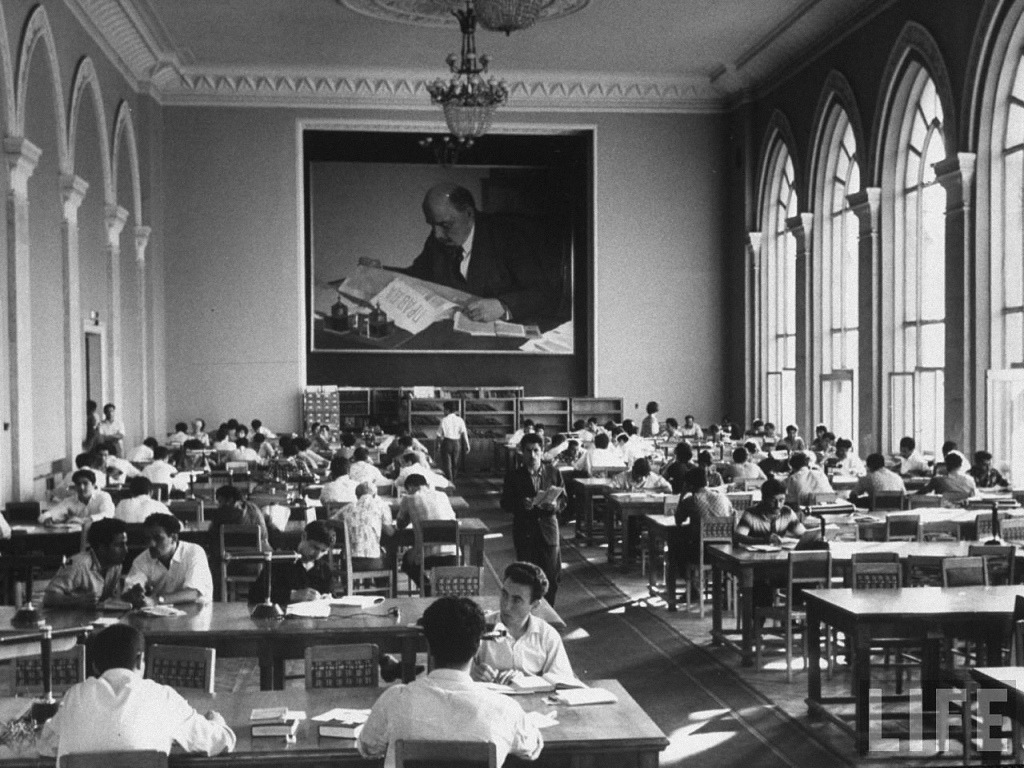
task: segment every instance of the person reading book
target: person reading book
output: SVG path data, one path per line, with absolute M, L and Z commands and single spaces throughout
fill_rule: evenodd
M 547 578 L 538 566 L 527 562 L 513 562 L 507 566 L 503 574 L 499 605 L 499 620 L 492 631 L 485 636 L 475 657 L 472 672 L 473 678 L 480 681 L 510 684 L 527 675 L 542 677 L 553 685 L 581 686 L 573 671 L 560 636 L 552 626 L 534 614 L 548 588 Z
M 85 551 L 76 554 L 60 569 L 47 586 L 43 602 L 46 607 L 94 608 L 99 602 L 119 596 L 122 565 L 127 555 L 127 523 L 115 518 L 101 518 L 91 525 L 86 534 L 87 547 Z
M 366 758 L 385 758 L 384 768 L 395 768 L 395 742 L 400 739 L 491 742 L 496 746 L 497 764 L 502 765 L 509 754 L 528 760 L 535 760 L 544 746 L 541 733 L 515 700 L 480 685 L 471 678 L 470 670 L 485 630 L 485 619 L 480 607 L 470 598 L 445 596 L 438 599 L 425 609 L 421 623 L 436 668 L 409 684 L 397 684 L 386 689 L 377 700 L 356 741 L 359 753 Z
M 105 628 L 91 640 L 88 654 L 94 675 L 70 688 L 64 697 L 56 715 L 45 724 L 37 742 L 40 755 L 60 758 L 68 754 L 101 752 L 154 750 L 169 754 L 173 743 L 185 751 L 212 755 L 235 750 L 236 736 L 221 715 L 212 709 L 202 716 L 173 688 L 143 677 L 145 638 L 139 630 L 123 623 Z

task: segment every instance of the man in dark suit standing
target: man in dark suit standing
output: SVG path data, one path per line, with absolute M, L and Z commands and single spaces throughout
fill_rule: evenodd
M 467 292 L 478 297 L 465 310 L 470 319 L 482 322 L 506 320 L 522 323 L 534 323 L 558 313 L 562 286 L 560 256 L 544 244 L 544 236 L 527 220 L 520 217 L 491 215 L 478 212 L 472 194 L 462 186 L 447 183 L 433 186 L 423 200 L 424 216 L 431 229 L 422 251 L 411 266 L 401 271 L 411 276 Z
M 523 464 L 506 474 L 501 500 L 502 509 L 513 514 L 513 539 L 517 560 L 534 563 L 543 570 L 549 583 L 546 599 L 553 607 L 560 577 L 560 554 L 558 514 L 567 502 L 563 491 L 553 500 L 546 500 L 539 504 L 534 503 L 540 493 L 554 487 L 563 488 L 562 476 L 552 465 L 542 463 L 543 449 L 542 438 L 536 434 L 526 434 L 519 445 Z

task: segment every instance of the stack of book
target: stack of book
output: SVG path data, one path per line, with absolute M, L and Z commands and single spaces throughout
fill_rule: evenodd
M 370 713 L 370 709 L 359 709 L 335 708 L 313 718 L 318 724 L 318 732 L 321 737 L 356 739 L 359 730 L 366 721 Z
M 291 710 L 283 707 L 275 708 L 261 708 L 253 709 L 250 716 L 251 732 L 252 737 L 289 737 L 294 736 L 298 728 L 300 720 L 305 718 L 305 713 Z

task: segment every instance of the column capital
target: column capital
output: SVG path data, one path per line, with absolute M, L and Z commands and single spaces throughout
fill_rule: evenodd
M 936 174 L 936 179 L 947 192 L 947 210 L 951 210 L 970 201 L 973 197 L 977 155 L 973 153 L 962 152 L 935 163 L 933 167 Z
M 115 248 L 119 246 L 119 239 L 121 234 L 130 214 L 128 210 L 120 206 L 114 205 L 108 205 L 106 209 L 105 221 L 107 229 L 108 243 L 110 247 Z
M 810 240 L 813 228 L 813 214 L 809 213 L 803 213 L 786 219 L 785 223 L 789 232 L 793 235 L 796 240 L 797 244 L 796 258 L 801 258 L 806 256 L 808 250 L 807 246 Z
M 27 187 L 28 181 L 35 169 L 42 152 L 41 148 L 22 137 L 8 137 L 3 140 L 4 149 L 9 169 L 9 179 L 10 189 L 23 199 L 27 199 Z
M 136 261 L 141 263 L 145 261 L 146 250 L 152 229 L 148 226 L 141 225 L 135 228 L 135 237 Z
M 880 187 L 867 187 L 846 197 L 853 213 L 857 216 L 860 223 L 860 235 L 863 236 L 877 233 L 879 228 L 881 192 Z
M 63 203 L 64 219 L 69 222 L 77 221 L 77 212 L 89 188 L 89 183 L 77 175 L 64 173 L 61 177 L 61 191 Z

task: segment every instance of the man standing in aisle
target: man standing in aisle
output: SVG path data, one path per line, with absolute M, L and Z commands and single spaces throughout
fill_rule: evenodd
M 457 473 L 462 457 L 470 452 L 470 446 L 466 424 L 462 417 L 457 414 L 458 403 L 454 401 L 447 401 L 444 406 L 444 416 L 440 423 L 440 434 L 442 438 L 441 450 L 442 466 L 451 482 L 455 482 Z
M 526 434 L 519 445 L 523 464 L 506 474 L 501 500 L 502 510 L 513 514 L 513 538 L 517 560 L 531 562 L 540 567 L 549 581 L 546 597 L 550 605 L 554 605 L 561 570 L 558 513 L 565 507 L 566 501 L 561 474 L 551 465 L 542 463 L 543 447 L 542 438 L 536 434 Z

